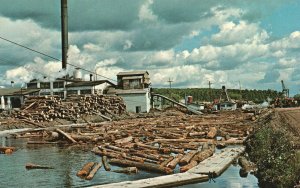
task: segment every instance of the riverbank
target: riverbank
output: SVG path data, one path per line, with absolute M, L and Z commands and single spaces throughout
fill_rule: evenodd
M 299 137 L 300 131 L 300 108 L 294 108 L 292 109 L 276 109 L 266 120 L 256 132 L 247 140 L 247 151 L 251 161 L 256 163 L 258 170 L 256 175 L 258 178 L 260 187 L 292 187 L 298 183 L 300 179 L 300 163 L 299 146 L 300 141 Z

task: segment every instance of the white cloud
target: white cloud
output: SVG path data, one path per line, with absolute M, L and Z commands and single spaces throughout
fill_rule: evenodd
M 95 44 L 89 43 L 85 44 L 84 43 L 83 48 L 84 50 L 92 52 L 99 52 L 104 51 L 104 48 Z
M 150 9 L 150 5 L 153 4 L 153 0 L 147 0 L 141 7 L 139 11 L 139 15 L 138 16 L 140 21 L 153 21 L 157 20 L 157 16 L 152 13 L 154 12 Z
M 131 48 L 133 44 L 132 41 L 128 40 L 126 40 L 124 45 L 123 48 L 125 50 L 127 50 Z
M 261 43 L 268 39 L 269 37 L 266 31 L 261 29 L 258 25 L 254 23 L 250 23 L 250 24 L 244 21 L 240 21 L 237 25 L 233 22 L 227 22 L 221 25 L 220 28 L 220 32 L 212 36 L 212 40 L 215 42 L 223 44 L 246 43 L 245 42 L 249 43 L 253 43 L 253 42 L 257 43 Z
M 31 79 L 32 75 L 32 73 L 25 68 L 23 67 L 20 67 L 16 68 L 6 71 L 6 79 L 9 80 L 14 81 L 16 83 L 20 83 L 25 82 Z
M 173 50 L 168 50 L 166 51 L 161 51 L 154 53 L 154 55 L 152 57 L 152 61 L 155 62 L 162 62 L 169 63 L 174 60 L 174 56 L 175 54 Z
M 300 31 L 293 31 L 289 36 L 275 41 L 270 44 L 272 48 L 276 50 L 287 49 L 291 49 L 296 48 L 296 49 L 300 48 Z

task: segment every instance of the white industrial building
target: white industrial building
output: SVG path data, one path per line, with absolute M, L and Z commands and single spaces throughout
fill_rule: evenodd
M 107 80 L 98 80 L 94 81 L 86 81 L 76 82 L 69 84 L 66 85 L 65 88 L 66 86 L 67 95 L 74 94 L 80 95 L 85 94 L 104 94 L 104 91 L 108 89 L 110 87 L 115 87 L 115 84 Z
M 83 81 L 81 77 L 81 73 L 79 69 L 76 69 L 72 77 L 68 76 L 68 75 L 61 78 L 57 78 L 54 80 L 49 80 L 49 78 L 45 77 L 42 79 L 36 79 L 32 80 L 28 83 L 27 84 L 27 88 L 30 89 L 38 89 L 40 90 L 38 94 L 36 95 L 57 95 L 65 99 L 68 95 L 75 94 L 79 95 L 84 94 L 103 94 L 104 91 L 108 89 L 108 87 L 115 87 L 115 84 L 107 80 L 92 80 L 92 75 L 90 75 L 90 81 Z
M 126 110 L 129 112 L 133 112 L 137 113 L 144 112 L 149 112 L 151 107 L 151 95 L 149 86 L 151 85 L 150 80 L 149 73 L 146 71 L 131 71 L 129 72 L 121 72 L 117 74 L 117 80 L 118 82 L 116 90 L 114 91 L 116 95 L 122 97 L 126 105 Z

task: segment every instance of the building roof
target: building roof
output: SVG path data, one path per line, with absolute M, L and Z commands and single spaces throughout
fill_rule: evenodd
M 130 71 L 126 72 L 120 72 L 116 75 L 119 76 L 135 75 L 139 75 L 147 73 L 149 75 L 148 71 Z
M 38 92 L 41 90 L 39 89 L 32 89 L 16 88 L 0 88 L 0 96 L 7 96 L 22 95 L 26 95 L 32 93 Z
M 76 82 L 69 84 L 66 85 L 67 88 L 73 87 L 77 87 L 90 86 L 94 86 L 99 85 L 104 83 L 108 83 L 113 86 L 115 86 L 115 84 L 107 80 L 97 80 L 95 81 L 86 81 Z

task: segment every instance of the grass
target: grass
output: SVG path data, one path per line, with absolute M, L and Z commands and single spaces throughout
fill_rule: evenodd
M 256 176 L 258 177 L 260 186 L 263 187 L 283 187 L 281 188 L 289 187 L 293 187 L 299 179 L 300 169 L 300 151 L 293 149 L 293 145 L 287 132 L 283 129 L 278 129 L 271 125 L 266 125 L 257 131 L 250 139 L 247 145 L 247 150 L 249 154 L 250 159 L 257 164 L 258 170 Z

